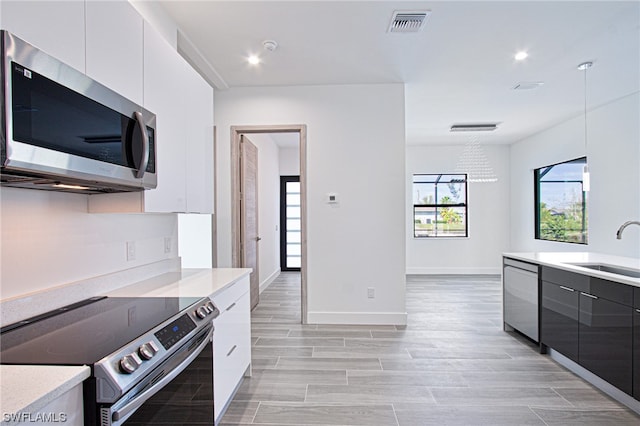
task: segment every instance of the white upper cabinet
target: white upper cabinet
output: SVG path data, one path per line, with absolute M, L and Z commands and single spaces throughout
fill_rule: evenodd
M 186 186 L 187 212 L 198 213 L 213 213 L 213 157 L 214 153 L 213 140 L 213 89 L 198 73 L 188 65 L 185 73 L 190 77 L 185 88 L 187 103 L 185 110 L 187 111 L 186 124 L 188 143 L 186 158 L 187 181 Z
M 145 191 L 145 210 L 158 212 L 213 213 L 213 89 L 162 37 L 147 25 L 145 25 L 144 48 L 144 106 L 157 115 L 157 144 L 158 186 L 155 190 Z
M 157 188 L 144 193 L 144 206 L 146 211 L 163 212 L 186 212 L 186 162 L 187 130 L 186 123 L 188 95 L 185 93 L 184 62 L 175 50 L 157 33 L 149 25 L 145 25 L 144 50 L 144 106 L 156 114 L 157 156 Z
M 0 26 L 43 51 L 80 71 L 85 73 L 85 3 L 81 1 L 43 1 L 1 0 L 0 5 Z
M 178 53 L 162 36 L 151 27 L 128 1 L 43 1 L 1 0 L 0 5 L 0 23 L 2 27 L 54 57 L 85 73 L 90 77 L 156 114 L 156 161 L 158 181 L 157 188 L 141 192 L 91 195 L 89 199 L 89 211 L 96 212 L 213 213 L 213 151 L 213 89 Z
M 128 1 L 87 1 L 85 5 L 86 9 L 86 74 L 92 78 L 136 103 L 141 105 L 143 101 L 143 19 Z
M 102 194 L 89 196 L 89 211 L 94 212 L 142 212 L 165 213 L 213 213 L 213 89 L 177 52 L 164 38 L 145 21 L 143 43 L 143 106 L 156 115 L 156 154 L 157 188 L 136 193 Z

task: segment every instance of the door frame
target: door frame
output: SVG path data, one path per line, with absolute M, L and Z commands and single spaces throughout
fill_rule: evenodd
M 306 172 L 306 156 L 307 132 L 306 125 L 301 125 L 265 125 L 231 126 L 231 182 L 232 204 L 232 266 L 238 268 L 242 267 L 240 234 L 241 217 L 239 192 L 241 187 L 239 162 L 240 154 L 240 138 L 241 134 L 272 133 L 299 133 L 301 209 L 301 291 L 301 324 L 307 324 L 307 215 L 306 184 L 307 179 Z

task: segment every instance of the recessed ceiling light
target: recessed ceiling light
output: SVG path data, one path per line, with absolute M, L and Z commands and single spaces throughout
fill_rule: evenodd
M 248 63 L 252 65 L 256 65 L 260 63 L 260 58 L 256 55 L 250 55 L 247 59 Z
M 524 51 L 519 51 L 521 52 L 516 53 L 515 58 L 516 59 L 514 60 L 521 61 L 525 59 L 528 57 L 528 53 Z

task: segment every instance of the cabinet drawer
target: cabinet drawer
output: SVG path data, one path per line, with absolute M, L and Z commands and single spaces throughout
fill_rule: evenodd
M 232 303 L 230 307 L 222 312 L 220 316 L 214 320 L 215 329 L 214 336 L 214 406 L 215 418 L 218 419 L 233 396 L 234 391 L 251 362 L 251 338 L 249 300 L 249 292 L 245 292 L 239 299 Z
M 620 283 L 610 281 L 594 277 L 591 277 L 587 290 L 585 292 L 595 296 L 619 303 L 626 306 L 633 306 L 633 293 L 634 289 L 632 286 Z
M 564 286 L 570 287 L 576 290 L 588 292 L 590 276 L 553 268 L 546 267 L 542 267 L 541 276 L 541 280 Z
M 215 305 L 220 310 L 221 314 L 232 307 L 233 303 L 238 301 L 243 295 L 249 291 L 249 277 L 246 276 L 222 290 L 215 293 L 210 297 Z

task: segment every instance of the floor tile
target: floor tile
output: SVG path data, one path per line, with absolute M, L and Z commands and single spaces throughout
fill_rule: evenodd
M 406 290 L 407 326 L 389 326 L 300 324 L 300 282 L 298 273 L 284 272 L 261 295 L 261 301 L 252 313 L 252 356 L 253 376 L 244 380 L 220 425 L 264 425 L 275 426 L 338 425 L 342 426 L 371 425 L 397 426 L 442 425 L 486 426 L 521 425 L 565 426 L 640 425 L 640 417 L 544 355 L 539 354 L 538 346 L 518 333 L 504 331 L 502 320 L 502 288 L 499 276 L 408 276 Z
M 285 404 L 263 403 L 259 407 L 253 424 L 318 425 L 342 425 L 365 426 L 385 426 L 398 425 L 391 404 L 377 405 L 368 405 L 364 404 L 354 405 L 301 404 Z

